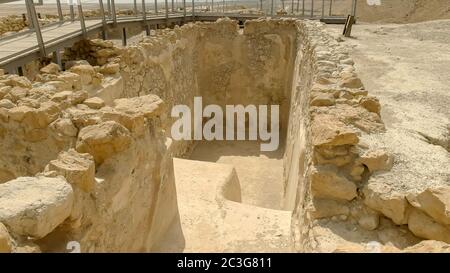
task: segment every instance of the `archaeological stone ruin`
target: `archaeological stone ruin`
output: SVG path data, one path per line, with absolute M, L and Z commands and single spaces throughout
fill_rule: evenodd
M 236 20 L 223 18 L 213 22 L 193 22 L 171 28 L 152 30 L 150 35 L 126 46 L 98 38 L 83 39 L 65 48 L 62 58 L 64 67 L 52 62 L 32 64 L 19 75 L 0 71 L 0 252 L 68 252 L 68 246 L 75 242 L 83 252 L 371 252 L 375 242 L 377 252 L 450 252 L 450 176 L 448 166 L 441 165 L 435 176 L 420 176 L 419 166 L 405 169 L 406 162 L 415 161 L 386 144 L 388 136 L 380 101 L 365 85 L 357 72 L 358 63 L 351 57 L 352 48 L 346 45 L 321 22 L 291 18 L 263 18 L 248 20 L 242 25 Z M 223 140 L 173 139 L 171 130 L 177 119 L 170 113 L 176 105 L 184 105 L 193 110 L 195 97 L 201 97 L 203 105 L 218 105 L 224 111 L 227 105 L 279 106 L 279 146 L 275 151 L 260 151 L 261 140 Z M 429 151 L 448 163 L 448 138 Z M 418 160 L 415 164 L 434 169 L 433 163 Z M 248 133 L 250 124 L 247 116 L 243 130 Z M 206 124 L 211 117 L 201 117 L 200 125 Z M 5 33 L 9 29 L 0 22 L 0 30 Z

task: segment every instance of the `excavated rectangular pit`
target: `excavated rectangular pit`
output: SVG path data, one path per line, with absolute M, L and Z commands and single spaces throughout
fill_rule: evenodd
M 69 244 L 84 252 L 120 251 L 201 252 L 279 252 L 311 250 L 309 232 L 315 219 L 339 216 L 346 221 L 351 205 L 359 213 L 367 209 L 357 197 L 367 182 L 369 164 L 357 146 L 359 135 L 383 129 L 377 101 L 369 97 L 353 71 L 352 62 L 335 40 L 325 34 L 319 24 L 290 19 L 284 20 L 263 19 L 246 22 L 244 30 L 228 18 L 212 23 L 197 23 L 160 31 L 135 45 L 119 49 L 111 43 L 99 40 L 83 41 L 66 50 L 65 58 L 77 60 L 68 71 L 61 72 L 52 65 L 45 67 L 33 82 L 19 76 L 1 76 L 0 87 L 5 94 L 0 111 L 0 151 L 0 219 L 10 234 L 10 251 L 66 251 Z M 171 135 L 171 129 L 176 119 L 171 117 L 171 109 L 180 104 L 193 110 L 195 97 L 201 97 L 204 105 L 217 105 L 223 109 L 228 105 L 279 106 L 279 147 L 273 152 L 261 152 L 261 141 L 230 141 L 178 140 Z M 368 207 L 404 224 L 406 220 L 389 214 L 389 202 L 381 202 L 372 192 Z M 28 196 L 23 199 L 17 198 L 22 192 Z

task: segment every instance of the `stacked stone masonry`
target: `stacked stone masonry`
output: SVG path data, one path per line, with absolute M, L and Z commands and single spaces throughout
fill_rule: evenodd
M 260 19 L 246 22 L 243 34 L 234 20 L 221 19 L 213 23 L 196 23 L 159 31 L 135 45 L 119 49 L 110 42 L 99 40 L 83 41 L 66 50 L 65 72 L 53 63 L 43 68 L 33 81 L 16 75 L 0 75 L 0 252 L 43 252 L 66 251 L 67 242 L 79 241 L 83 252 L 128 251 L 150 252 L 176 214 L 176 209 L 161 212 L 162 208 L 174 208 L 164 197 L 174 184 L 172 157 L 187 155 L 194 144 L 189 141 L 171 141 L 170 136 L 170 109 L 177 104 L 192 105 L 194 96 L 202 96 L 205 104 L 281 104 L 281 128 L 287 141 L 284 159 L 284 209 L 293 211 L 292 233 L 296 251 L 320 251 L 320 237 L 314 233 L 324 221 L 332 221 L 374 232 L 387 225 L 417 243 L 413 245 L 384 245 L 383 252 L 446 251 L 450 242 L 450 187 L 430 188 L 420 192 L 404 194 L 392 191 L 389 187 L 373 178 L 377 174 L 389 171 L 396 160 L 386 149 L 368 147 L 362 140 L 364 136 L 382 134 L 385 127 L 380 117 L 380 103 L 365 90 L 345 49 L 316 22 L 287 19 L 280 20 Z M 336 245 L 331 251 L 364 251 L 359 244 Z

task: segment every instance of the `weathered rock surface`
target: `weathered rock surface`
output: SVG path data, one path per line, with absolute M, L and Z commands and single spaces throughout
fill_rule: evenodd
M 345 200 L 349 201 L 353 199 L 357 196 L 356 185 L 352 182 L 348 180 L 344 177 L 337 174 L 335 170 L 331 168 L 320 167 L 312 171 L 311 178 L 311 188 L 313 195 L 317 197 L 334 199 L 339 200 Z
M 10 231 L 16 234 L 40 238 L 44 237 L 51 232 L 67 218 L 71 213 L 73 202 L 73 192 L 71 186 L 62 178 L 32 177 L 21 177 L 0 185 L 0 222 L 4 223 Z
M 114 121 L 107 121 L 102 123 L 85 127 L 79 132 L 76 148 L 78 152 L 91 154 L 94 158 L 96 164 L 101 164 L 106 159 L 128 148 L 131 142 L 131 137 L 129 132 L 125 127 Z
M 46 168 L 46 171 L 56 171 L 60 175 L 64 176 L 68 182 L 86 192 L 90 192 L 94 188 L 95 180 L 95 164 L 93 158 L 90 154 L 81 154 L 77 152 L 73 149 L 68 150 L 70 151 L 60 153 L 57 159 L 50 161 Z

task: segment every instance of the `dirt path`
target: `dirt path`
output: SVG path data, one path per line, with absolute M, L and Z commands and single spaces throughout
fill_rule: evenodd
M 443 20 L 416 24 L 396 25 L 392 24 L 380 25 L 359 24 L 354 27 L 353 38 L 347 39 L 342 43 L 354 48 L 350 52 L 355 62 L 357 71 L 369 93 L 379 98 L 382 105 L 382 117 L 388 130 L 380 140 L 367 140 L 377 142 L 376 146 L 384 146 L 393 152 L 396 158 L 394 167 L 389 177 L 384 177 L 387 183 L 396 189 L 401 191 L 418 190 L 424 186 L 450 184 L 449 132 L 450 128 L 450 45 L 450 20 Z M 341 31 L 342 26 L 326 26 L 338 36 Z

